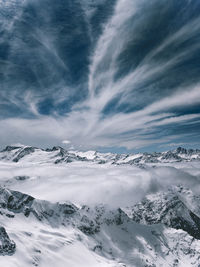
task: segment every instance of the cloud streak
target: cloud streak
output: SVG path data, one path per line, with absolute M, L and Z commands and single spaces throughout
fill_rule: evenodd
M 4 37 L 7 51 L 1 54 L 2 43 L 0 46 L 0 65 L 2 69 L 0 110 L 1 110 L 0 128 L 1 145 L 18 142 L 25 142 L 36 145 L 61 144 L 63 140 L 70 140 L 75 147 L 84 149 L 121 148 L 132 150 L 145 147 L 149 149 L 166 146 L 171 143 L 182 143 L 189 144 L 198 140 L 200 111 L 199 50 L 198 37 L 200 33 L 200 19 L 199 15 L 200 5 L 194 1 L 183 0 L 181 5 L 170 0 L 167 6 L 165 1 L 152 0 L 150 4 L 146 1 L 126 0 L 111 1 L 107 8 L 97 0 L 93 7 L 88 3 L 77 1 L 77 5 L 72 1 L 62 9 L 61 0 L 56 5 L 51 7 L 50 0 L 44 0 L 40 2 L 25 1 L 22 6 L 16 6 L 16 12 L 12 20 L 6 20 L 2 16 L 1 21 L 10 25 L 9 30 L 5 31 Z M 38 10 L 43 18 L 38 18 L 32 23 L 33 13 Z M 68 15 L 68 20 L 60 21 L 56 16 L 64 16 Z M 81 14 L 75 21 L 72 15 L 77 13 Z M 28 31 L 27 40 L 22 36 Z M 104 15 L 98 13 L 103 8 Z M 5 7 L 6 13 L 12 12 Z M 42 11 L 43 6 L 49 7 Z M 20 60 L 19 51 L 22 56 Z

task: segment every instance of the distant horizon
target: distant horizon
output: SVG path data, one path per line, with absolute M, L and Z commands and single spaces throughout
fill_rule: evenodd
M 106 148 L 107 149 L 91 150 L 93 149 L 85 150 L 77 149 L 63 146 L 61 143 L 61 145 L 45 146 L 39 146 L 29 145 L 17 143 L 18 144 L 8 144 L 4 146 L 0 146 L 0 152 L 2 152 L 5 148 L 10 146 L 13 147 L 24 147 L 22 146 L 32 147 L 45 150 L 48 149 L 52 149 L 55 147 L 59 147 L 64 149 L 68 151 L 74 151 L 85 152 L 92 151 L 100 153 L 104 153 L 123 154 L 129 154 L 148 153 L 160 153 L 169 151 L 173 151 L 179 148 L 182 148 L 188 150 L 200 150 L 200 147 L 196 147 L 178 146 L 174 146 L 168 149 L 156 150 L 158 151 L 152 150 L 147 151 L 145 150 L 126 151 L 119 151 L 117 152 L 114 148 L 114 150 Z

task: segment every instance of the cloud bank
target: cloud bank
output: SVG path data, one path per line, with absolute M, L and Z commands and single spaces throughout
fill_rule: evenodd
M 172 186 L 181 185 L 189 188 L 199 196 L 200 190 L 199 182 L 200 176 L 200 169 L 198 163 L 192 162 L 175 163 L 158 167 L 154 168 L 141 169 L 135 166 L 118 166 L 107 164 L 103 165 L 83 162 L 76 162 L 65 165 L 37 164 L 26 162 L 17 164 L 0 162 L 0 184 L 8 186 L 12 189 L 27 193 L 37 198 L 48 200 L 54 202 L 61 202 L 70 201 L 78 205 L 93 205 L 103 203 L 111 206 L 120 207 L 130 206 L 139 201 L 148 194 L 166 190 Z M 20 182 L 13 177 L 28 175 L 30 178 Z

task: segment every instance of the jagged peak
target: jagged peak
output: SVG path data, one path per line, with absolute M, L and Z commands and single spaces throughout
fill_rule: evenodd
M 130 221 L 130 219 L 124 211 L 120 208 L 116 209 L 103 204 L 96 205 L 91 207 L 87 206 L 78 207 L 68 201 L 63 203 L 53 203 L 48 201 L 36 199 L 29 195 L 16 191 L 11 190 L 0 186 L 0 212 L 8 217 L 13 218 L 17 214 L 27 217 L 33 216 L 36 219 L 44 222 L 51 225 L 53 227 L 57 227 L 61 225 L 71 225 L 76 227 L 83 232 L 87 234 L 93 234 L 98 232 L 103 224 L 109 225 L 111 224 L 120 225 L 126 222 Z
M 2 256 L 8 255 L 10 256 L 14 254 L 16 249 L 16 245 L 14 241 L 10 240 L 10 239 L 7 233 L 5 228 L 4 227 L 0 227 L 0 255 L 4 255 Z
M 134 164 L 140 167 L 140 164 L 152 163 L 173 162 L 187 161 L 200 160 L 200 150 L 196 149 L 186 149 L 182 147 L 179 147 L 175 150 L 171 150 L 163 152 L 143 153 L 130 154 L 102 153 L 95 151 L 69 151 L 65 149 L 60 146 L 55 146 L 51 148 L 43 149 L 31 146 L 7 146 L 4 150 L 0 152 L 0 159 L 7 160 L 11 160 L 17 162 L 28 155 L 35 152 L 39 152 L 39 159 L 41 159 L 44 163 L 46 158 L 48 163 L 51 158 L 54 163 L 69 163 L 75 161 L 92 161 L 101 164 L 107 163 L 116 164 L 127 164 L 131 165 Z M 37 155 L 30 159 L 32 163 L 37 157 Z M 41 155 L 41 151 L 48 152 Z M 52 153 L 52 156 L 49 154 Z
M 24 145 L 20 144 L 17 144 L 13 145 L 8 145 L 2 150 L 0 152 L 7 152 L 5 151 L 9 152 L 13 150 L 19 149 L 23 150 L 24 149 L 39 149 L 39 148 L 32 146 Z
M 166 191 L 162 191 L 155 193 L 150 194 L 145 197 L 142 201 L 136 204 L 132 207 L 127 209 L 127 213 L 132 219 L 138 223 L 149 224 L 158 224 L 160 223 L 168 226 L 169 227 L 177 229 L 181 229 L 185 231 L 196 239 L 200 239 L 200 217 L 193 211 L 190 208 L 187 204 L 187 202 L 182 193 L 184 190 L 189 191 L 181 186 L 171 187 Z
M 9 151 L 7 152 L 14 150 L 22 148 L 21 146 L 17 146 L 13 145 L 14 146 L 11 145 L 6 146 L 3 150 L 0 151 L 0 152 L 4 152 Z
M 51 148 L 47 148 L 44 150 L 48 152 L 55 151 L 62 151 L 60 150 L 65 151 L 67 151 L 65 149 L 60 146 L 54 146 Z

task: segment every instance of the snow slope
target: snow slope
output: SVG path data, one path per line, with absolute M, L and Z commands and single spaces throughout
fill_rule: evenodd
M 199 250 L 200 246 L 200 241 L 194 238 L 185 231 L 179 230 L 159 224 L 148 226 L 136 223 L 125 212 L 120 209 L 111 209 L 103 204 L 92 208 L 85 206 L 78 208 L 69 203 L 63 204 L 49 202 L 35 199 L 27 195 L 1 187 L 1 197 L 0 201 L 1 211 L 1 223 L 8 233 L 11 243 L 16 245 L 16 250 L 12 256 L 1 256 L 1 263 L 5 266 L 63 266 L 147 266 L 198 266 L 200 254 Z
M 45 150 L 24 146 L 8 147 L 1 152 L 0 169 L 0 264 L 7 267 L 52 266 L 65 267 L 94 266 L 128 267 L 193 266 L 198 267 L 200 255 L 200 191 L 199 182 L 200 172 L 199 161 L 193 158 L 171 161 L 160 160 L 153 163 L 131 163 L 137 155 L 120 155 L 109 153 L 67 151 L 59 147 Z M 185 155 L 197 153 L 197 149 L 192 152 L 177 149 L 174 153 Z M 147 157 L 147 154 L 140 154 L 139 157 Z

